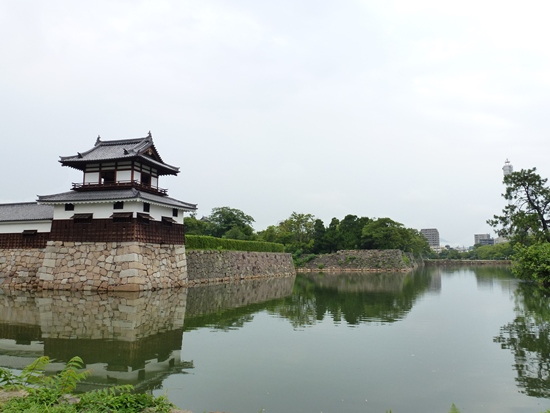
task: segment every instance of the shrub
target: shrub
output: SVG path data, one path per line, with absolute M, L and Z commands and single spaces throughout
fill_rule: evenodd
M 527 247 L 519 243 L 514 247 L 515 253 L 512 264 L 512 271 L 518 278 L 537 282 L 545 287 L 550 287 L 550 243 L 544 242 L 534 244 Z
M 213 237 L 209 236 L 191 235 L 186 235 L 186 249 L 207 250 L 223 250 L 242 251 L 265 252 L 284 252 L 284 245 L 282 244 L 256 241 L 247 241 Z

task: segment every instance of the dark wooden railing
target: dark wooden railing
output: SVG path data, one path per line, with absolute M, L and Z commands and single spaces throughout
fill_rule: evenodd
M 97 190 L 114 189 L 118 189 L 135 188 L 147 192 L 162 195 L 167 195 L 167 189 L 162 188 L 144 184 L 138 181 L 122 181 L 103 183 L 72 183 L 72 189 L 76 191 L 86 191 Z

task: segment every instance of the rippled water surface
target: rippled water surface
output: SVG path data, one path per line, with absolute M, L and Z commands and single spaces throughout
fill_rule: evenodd
M 297 277 L 136 294 L 33 293 L 7 292 L 0 294 L 0 366 L 18 369 L 42 354 L 54 359 L 50 370 L 56 371 L 73 355 L 81 356 L 93 372 L 81 390 L 131 383 L 139 390 L 168 395 L 174 403 L 195 413 L 215 411 L 234 412 L 385 412 L 390 409 L 395 413 L 448 412 L 453 402 L 463 412 L 540 412 L 550 409 L 550 314 L 548 296 L 514 280 L 506 268 L 429 268 L 410 274 L 306 274 Z

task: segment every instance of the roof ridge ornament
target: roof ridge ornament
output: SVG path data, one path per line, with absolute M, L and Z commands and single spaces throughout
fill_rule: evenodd
M 94 146 L 96 146 L 101 143 L 101 138 L 99 134 L 98 135 Z
M 150 129 L 147 136 L 147 138 L 152 138 L 152 134 Z

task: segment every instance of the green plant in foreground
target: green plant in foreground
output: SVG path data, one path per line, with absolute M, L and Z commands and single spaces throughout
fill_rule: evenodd
M 164 397 L 156 398 L 149 394 L 132 393 L 133 386 L 127 385 L 94 391 L 75 396 L 70 395 L 76 388 L 77 384 L 89 375 L 89 371 L 81 371 L 84 365 L 83 360 L 76 356 L 70 360 L 62 371 L 53 376 L 46 376 L 44 372 L 49 362 L 49 357 L 40 357 L 28 366 L 18 375 L 6 369 L 0 369 L 0 387 L 9 390 L 16 390 L 25 389 L 27 396 L 11 398 L 0 406 L 0 412 L 38 412 L 72 413 L 85 412 L 89 413 L 126 412 L 140 412 L 146 409 L 150 412 L 170 412 L 174 406 Z

